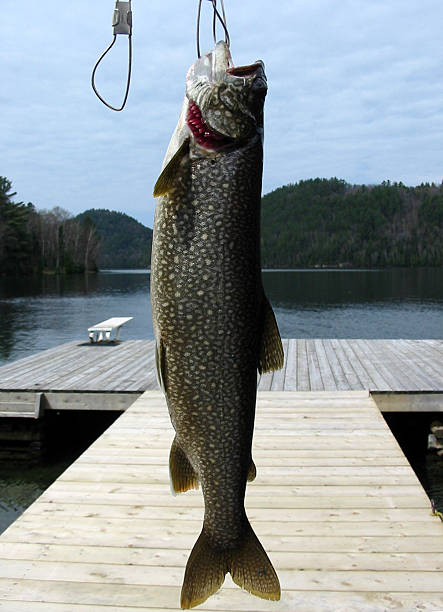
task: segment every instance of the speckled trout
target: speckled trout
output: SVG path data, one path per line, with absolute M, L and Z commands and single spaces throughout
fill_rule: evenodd
M 263 149 L 263 106 L 267 88 L 263 62 L 259 61 L 249 66 L 234 67 L 227 44 L 222 42 L 191 66 L 187 74 L 185 99 L 178 124 L 167 151 L 161 174 L 154 188 L 154 195 L 158 197 L 155 216 L 151 270 L 151 294 L 158 378 L 166 396 L 170 417 L 176 433 L 171 449 L 169 463 L 172 488 L 178 493 L 201 485 L 205 504 L 203 528 L 187 562 L 181 596 L 181 607 L 187 609 L 202 603 L 220 587 L 229 571 L 235 583 L 258 597 L 276 600 L 280 598 L 280 585 L 274 569 L 247 518 L 244 506 L 246 482 L 256 476 L 251 454 L 256 398 L 257 374 L 283 367 L 283 352 L 280 336 L 272 309 L 263 291 L 260 266 L 260 213 Z

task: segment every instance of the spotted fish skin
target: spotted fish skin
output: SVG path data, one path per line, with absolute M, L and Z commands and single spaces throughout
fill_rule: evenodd
M 197 65 L 190 68 L 184 109 L 154 193 L 164 193 L 158 198 L 155 216 L 151 270 L 151 298 L 159 375 L 176 435 L 170 458 L 172 485 L 177 492 L 201 485 L 205 503 L 205 514 L 202 532 L 189 559 L 184 581 L 181 604 L 184 609 L 197 605 L 218 589 L 229 570 L 236 582 L 254 594 L 271 599 L 279 599 L 280 593 L 277 576 L 248 522 L 244 507 L 246 480 L 254 475 L 251 451 L 255 411 L 257 372 L 281 367 L 283 356 L 278 329 L 262 288 L 260 266 L 260 207 L 263 152 L 262 141 L 262 111 L 266 82 L 262 62 L 235 73 L 227 46 L 219 42 L 203 70 L 210 64 L 211 78 L 202 79 Z M 205 97 L 197 94 L 206 87 Z M 194 84 L 201 78 L 200 89 Z M 229 131 L 230 117 L 234 126 Z
M 193 161 L 188 188 L 177 203 L 173 197 L 160 204 L 155 224 L 156 244 L 153 269 L 152 305 L 160 335 L 164 382 L 171 419 L 177 434 L 177 440 L 196 470 L 202 485 L 206 506 L 205 526 L 208 531 L 217 535 L 217 541 L 222 545 L 241 535 L 238 517 L 242 518 L 245 483 L 251 460 L 251 445 L 255 406 L 260 307 L 262 297 L 258 256 L 258 206 L 257 187 L 261 165 L 261 142 L 257 140 L 243 148 L 221 156 L 217 159 L 197 159 Z M 236 177 L 225 184 L 226 177 L 234 171 Z

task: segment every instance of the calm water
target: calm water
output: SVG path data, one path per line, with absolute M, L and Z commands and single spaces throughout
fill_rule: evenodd
M 263 280 L 265 289 L 274 307 L 282 336 L 296 338 L 443 338 L 443 268 L 425 269 L 353 270 L 308 270 L 263 272 Z M 87 339 L 87 327 L 112 316 L 133 316 L 134 320 L 125 325 L 122 331 L 122 338 L 138 339 L 153 338 L 153 333 L 149 300 L 149 273 L 145 271 L 111 271 L 87 276 L 64 277 L 48 276 L 34 280 L 12 279 L 0 279 L 0 364 L 73 340 Z
M 282 336 L 296 338 L 443 338 L 443 269 L 435 269 L 265 271 L 263 275 L 265 290 L 274 307 Z M 122 328 L 122 339 L 153 339 L 149 297 L 149 271 L 103 271 L 96 275 L 62 278 L 51 276 L 35 279 L 0 279 L 0 365 L 72 340 L 87 340 L 87 327 L 111 316 L 133 316 L 133 320 Z M 45 464 L 33 467 L 16 466 L 0 462 L 0 532 L 18 516 L 70 463 L 91 441 L 78 438 L 68 449 L 58 449 Z M 427 423 L 420 417 L 421 442 L 414 441 L 407 454 L 428 491 L 443 508 L 443 460 L 425 451 Z M 398 434 L 402 444 L 408 444 L 407 430 L 416 431 L 417 423 L 411 423 Z M 65 426 L 70 433 L 75 430 L 72 423 L 59 422 L 56 431 Z M 95 436 L 109 423 L 97 423 Z M 79 423 L 78 432 L 87 429 Z

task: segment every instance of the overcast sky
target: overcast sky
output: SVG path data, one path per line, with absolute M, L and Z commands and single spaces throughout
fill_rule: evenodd
M 377 183 L 387 179 L 411 185 L 443 181 L 443 0 L 225 0 L 234 63 L 241 64 L 264 59 L 269 89 L 265 107 L 265 155 L 263 193 L 299 179 L 336 176 L 350 183 Z M 17 201 L 33 202 L 38 209 L 60 206 L 75 214 L 89 208 L 104 208 L 125 212 L 151 227 L 155 202 L 151 195 L 169 139 L 177 121 L 183 97 L 186 68 L 195 60 L 195 24 L 198 0 L 132 0 L 134 58 L 132 83 L 127 106 L 121 114 L 109 110 L 95 97 L 89 83 L 93 65 L 112 37 L 113 0 L 79 0 L 71 1 L 1 0 L 0 43 L 1 78 L 0 97 L 0 174 L 12 181 Z M 118 106 L 123 95 L 126 77 L 127 37 L 121 36 L 97 72 L 97 85 Z M 204 2 L 202 49 L 211 47 L 210 2 Z

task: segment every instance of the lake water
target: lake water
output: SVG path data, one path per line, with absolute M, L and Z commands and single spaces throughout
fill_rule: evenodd
M 443 338 L 443 268 L 421 269 L 353 270 L 323 270 L 267 271 L 263 273 L 263 282 L 269 298 L 274 307 L 282 337 L 291 338 Z M 87 340 L 87 327 L 112 316 L 131 316 L 135 318 L 122 329 L 122 337 L 133 339 L 153 339 L 149 292 L 149 271 L 105 271 L 94 275 L 65 277 L 49 276 L 33 279 L 0 279 L 0 364 L 73 340 Z
M 263 281 L 267 295 L 274 307 L 282 337 L 291 338 L 443 338 L 443 268 L 426 269 L 263 271 Z M 122 339 L 152 339 L 153 335 L 149 297 L 149 272 L 112 270 L 92 275 L 65 277 L 49 276 L 33 279 L 0 279 L 0 365 L 72 340 L 87 340 L 87 327 L 112 316 L 131 316 L 135 318 L 122 329 Z M 0 461 L 0 533 L 60 474 L 92 440 L 78 438 L 67 449 L 56 448 L 48 462 L 29 468 Z M 414 432 L 418 426 L 422 433 L 420 445 L 412 437 L 408 457 L 431 495 L 443 508 L 443 460 L 425 451 L 427 423 L 422 417 L 406 429 Z M 87 430 L 78 414 L 76 423 L 66 421 L 54 424 L 57 432 L 64 426 L 68 432 Z M 94 435 L 98 435 L 116 415 L 109 415 L 106 421 L 95 424 Z M 398 434 L 402 444 L 408 445 L 408 436 L 403 427 Z

